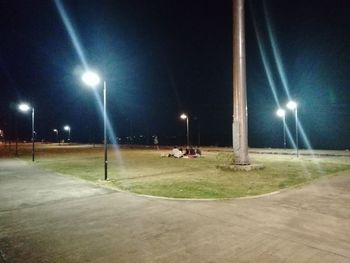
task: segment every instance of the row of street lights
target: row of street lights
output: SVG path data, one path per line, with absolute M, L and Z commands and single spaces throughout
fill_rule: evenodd
M 18 107 L 19 111 L 24 112 L 26 112 L 31 111 L 32 127 L 31 135 L 32 147 L 32 160 L 34 163 L 35 159 L 35 111 L 34 107 L 26 103 L 22 103 L 18 105 Z M 64 130 L 68 131 L 68 141 L 70 141 L 70 133 L 71 129 L 70 126 L 66 125 L 65 127 L 64 125 Z M 55 132 L 58 139 L 58 129 L 54 129 L 53 132 Z
M 106 124 L 107 120 L 106 107 L 106 81 L 103 81 L 103 101 L 104 137 L 104 179 L 107 180 L 108 176 L 108 166 L 107 145 Z M 34 117 L 34 107 L 31 107 L 27 104 L 19 104 L 19 110 L 25 112 L 32 110 L 32 160 L 34 163 L 35 157 L 35 140 Z M 82 76 L 82 81 L 87 85 L 94 88 L 100 83 L 100 78 L 95 72 L 87 71 Z M 297 102 L 291 101 L 285 106 L 290 110 L 294 111 L 295 117 L 296 146 L 297 152 L 297 156 L 299 156 L 298 141 L 298 123 L 297 106 Z M 283 118 L 283 123 L 284 145 L 284 149 L 286 149 L 286 124 L 285 119 L 286 111 L 283 109 L 278 109 L 276 113 L 279 117 Z M 189 138 L 189 116 L 184 113 L 180 115 L 180 119 L 186 120 L 186 127 L 187 147 L 191 146 L 190 145 Z M 64 126 L 64 130 L 68 131 L 68 141 L 70 141 L 70 136 L 71 128 L 68 126 Z M 54 129 L 53 132 L 55 132 L 58 139 L 58 129 Z
M 108 176 L 108 165 L 107 146 L 107 142 L 106 125 L 107 121 L 106 106 L 106 81 L 103 81 L 103 113 L 104 125 L 103 123 L 104 129 L 104 179 L 107 180 Z M 82 76 L 82 81 L 88 86 L 93 88 L 97 87 L 100 82 L 100 78 L 99 75 L 91 71 L 86 71 Z M 28 111 L 32 108 L 32 160 L 34 163 L 35 157 L 35 141 L 34 118 L 34 107 L 30 107 L 28 104 L 20 104 L 19 109 L 24 112 Z M 179 118 L 186 120 L 187 128 L 187 148 L 190 144 L 189 139 L 189 116 L 183 113 Z M 68 141 L 70 141 L 70 135 L 71 129 L 68 125 L 64 126 L 64 130 L 68 132 Z M 58 129 L 53 129 L 53 132 L 55 132 L 58 139 Z
M 103 108 L 104 124 L 104 179 L 107 180 L 107 169 L 108 165 L 107 158 L 107 146 L 106 123 L 106 118 L 107 120 L 106 111 L 106 81 L 104 81 L 103 84 L 103 96 L 104 104 Z M 23 112 L 27 112 L 31 110 L 32 112 L 32 139 L 31 137 L 32 143 L 32 160 L 34 163 L 35 159 L 35 138 L 34 115 L 34 107 L 30 106 L 29 104 L 23 103 L 18 106 L 19 110 Z M 87 85 L 93 88 L 97 87 L 97 86 L 100 82 L 100 77 L 95 73 L 91 71 L 86 71 L 82 76 L 82 81 Z M 63 127 L 68 133 L 68 141 L 70 141 L 70 135 L 71 129 L 68 125 Z M 58 129 L 53 129 L 53 132 L 55 132 L 58 138 Z
M 71 137 L 71 127 L 67 125 L 66 124 L 63 128 L 64 130 L 68 132 L 68 136 L 67 140 L 70 141 Z M 59 136 L 59 130 L 57 129 L 53 129 L 53 131 L 56 135 L 56 142 L 57 140 L 59 144 L 60 143 Z
M 289 101 L 286 106 L 286 108 L 294 112 L 295 118 L 295 133 L 296 151 L 297 157 L 299 157 L 298 137 L 298 115 L 297 110 L 298 106 L 296 102 L 294 101 Z M 286 111 L 283 109 L 281 108 L 276 111 L 277 116 L 282 118 L 283 120 L 283 131 L 284 145 L 284 149 L 286 149 L 286 123 L 285 119 Z
M 107 120 L 106 107 L 106 80 L 103 83 L 103 101 L 104 137 L 104 179 L 107 180 L 108 176 L 108 166 L 107 145 L 106 124 Z M 19 105 L 19 110 L 23 112 L 28 112 L 30 109 L 32 112 L 32 160 L 34 163 L 35 157 L 35 139 L 34 116 L 34 107 L 29 106 L 28 104 L 23 103 Z M 99 76 L 93 72 L 89 71 L 84 73 L 82 77 L 82 81 L 87 85 L 94 88 L 99 84 L 100 80 Z M 295 117 L 295 127 L 296 145 L 297 155 L 299 158 L 298 139 L 298 125 L 297 102 L 291 101 L 287 103 L 286 107 L 290 110 L 294 111 Z M 286 111 L 283 109 L 278 109 L 276 114 L 283 119 L 283 127 L 284 149 L 286 149 L 286 123 L 285 119 Z M 190 145 L 189 138 L 189 116 L 184 113 L 180 115 L 180 119 L 186 120 L 186 127 L 187 147 L 191 146 Z M 64 130 L 68 132 L 68 141 L 70 141 L 70 135 L 71 129 L 69 125 L 64 126 Z M 55 132 L 58 139 L 58 129 L 53 129 L 53 132 Z

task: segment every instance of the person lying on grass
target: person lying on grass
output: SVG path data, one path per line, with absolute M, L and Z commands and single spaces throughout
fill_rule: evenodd
M 168 154 L 167 157 L 171 157 L 180 158 L 184 156 L 182 155 L 184 155 L 182 151 L 177 148 L 177 146 L 174 146 L 174 147 L 171 152 L 171 153 Z
M 201 152 L 199 148 L 193 149 L 193 147 L 190 147 L 190 149 L 185 149 L 185 151 L 182 151 L 181 147 L 179 150 L 176 145 L 172 150 L 173 151 L 166 156 L 171 157 L 180 158 L 184 157 L 185 158 L 194 158 L 199 157 L 201 156 Z

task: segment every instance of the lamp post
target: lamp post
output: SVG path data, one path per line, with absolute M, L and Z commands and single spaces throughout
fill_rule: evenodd
M 103 127 L 104 125 L 104 180 L 107 180 L 108 176 L 108 167 L 107 146 L 107 141 L 106 124 L 107 120 L 106 107 L 106 81 L 103 81 L 103 116 L 104 122 Z M 95 73 L 91 71 L 86 71 L 82 76 L 82 81 L 87 85 L 94 88 L 95 87 L 100 83 L 100 77 Z
M 28 112 L 30 109 L 32 112 L 32 160 L 34 163 L 35 159 L 35 138 L 34 115 L 34 107 L 32 107 L 25 103 L 21 103 L 20 105 L 19 103 L 18 109 L 23 112 Z
M 298 106 L 296 102 L 292 101 L 289 101 L 286 106 L 287 106 L 287 108 L 293 111 L 294 111 L 295 119 L 295 129 L 296 145 L 296 151 L 297 157 L 299 157 L 299 153 L 298 140 L 298 119 L 297 106 Z
M 58 137 L 59 132 L 58 129 L 53 129 L 53 131 L 56 135 L 56 140 L 60 145 L 59 139 L 59 135 Z
M 68 139 L 66 140 L 70 141 L 71 137 L 71 127 L 67 125 L 65 127 L 64 125 L 64 130 L 68 132 Z
M 286 149 L 286 130 L 285 115 L 286 113 L 284 109 L 278 109 L 276 113 L 277 116 L 282 118 L 283 122 L 283 141 L 284 149 Z
M 186 135 L 187 137 L 187 147 L 188 149 L 190 144 L 189 143 L 189 116 L 183 113 L 183 114 L 180 115 L 180 118 L 184 120 L 186 119 L 187 131 Z

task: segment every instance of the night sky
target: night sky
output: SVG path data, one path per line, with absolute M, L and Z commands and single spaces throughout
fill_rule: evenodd
M 107 82 L 107 98 L 109 118 L 116 137 L 136 136 L 135 142 L 152 142 L 148 137 L 157 135 L 161 144 L 185 143 L 186 123 L 178 118 L 181 112 L 189 113 L 192 144 L 232 146 L 232 1 L 139 0 L 89 1 L 67 0 L 61 2 L 67 13 L 83 55 L 89 67 L 98 71 Z M 300 122 L 313 148 L 321 149 L 350 149 L 350 1 L 344 0 L 246 0 L 246 35 L 249 147 L 283 147 L 282 121 L 274 115 L 278 107 L 272 91 L 275 90 L 279 104 L 284 107 L 288 99 L 286 89 L 297 103 Z M 16 107 L 18 102 L 25 101 L 35 106 L 37 139 L 54 140 L 53 128 L 61 129 L 66 123 L 72 127 L 72 142 L 102 142 L 102 117 L 94 92 L 81 82 L 80 75 L 84 67 L 83 62 L 68 33 L 54 1 L 0 0 L 0 127 L 8 137 L 14 139 L 17 130 L 19 139 L 30 139 L 30 115 L 17 112 Z M 294 120 L 291 112 L 286 116 L 288 126 L 294 136 Z M 306 146 L 301 136 L 300 143 L 302 149 Z M 103 96 L 100 88 L 98 96 Z

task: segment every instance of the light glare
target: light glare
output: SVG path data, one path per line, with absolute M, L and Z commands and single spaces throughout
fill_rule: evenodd
M 293 101 L 289 101 L 287 105 L 286 105 L 288 109 L 293 110 L 297 108 L 297 103 Z
M 183 113 L 183 114 L 180 115 L 180 118 L 183 119 L 187 119 L 187 115 Z
M 65 127 L 64 125 L 64 130 L 67 131 L 71 130 L 70 129 L 70 126 L 66 125 Z
M 93 87 L 94 87 L 99 84 L 100 80 L 100 77 L 98 76 L 99 75 L 93 72 L 89 71 L 87 72 L 85 72 L 82 77 L 82 81 L 87 85 Z
M 277 116 L 280 117 L 284 117 L 285 115 L 285 110 L 283 109 L 278 109 L 276 113 Z
M 22 103 L 24 104 L 21 104 L 18 106 L 19 110 L 23 112 L 28 112 L 26 111 L 30 110 L 30 106 L 28 104 Z
M 283 109 L 278 109 L 276 113 L 278 117 L 284 117 L 286 115 L 286 111 Z

